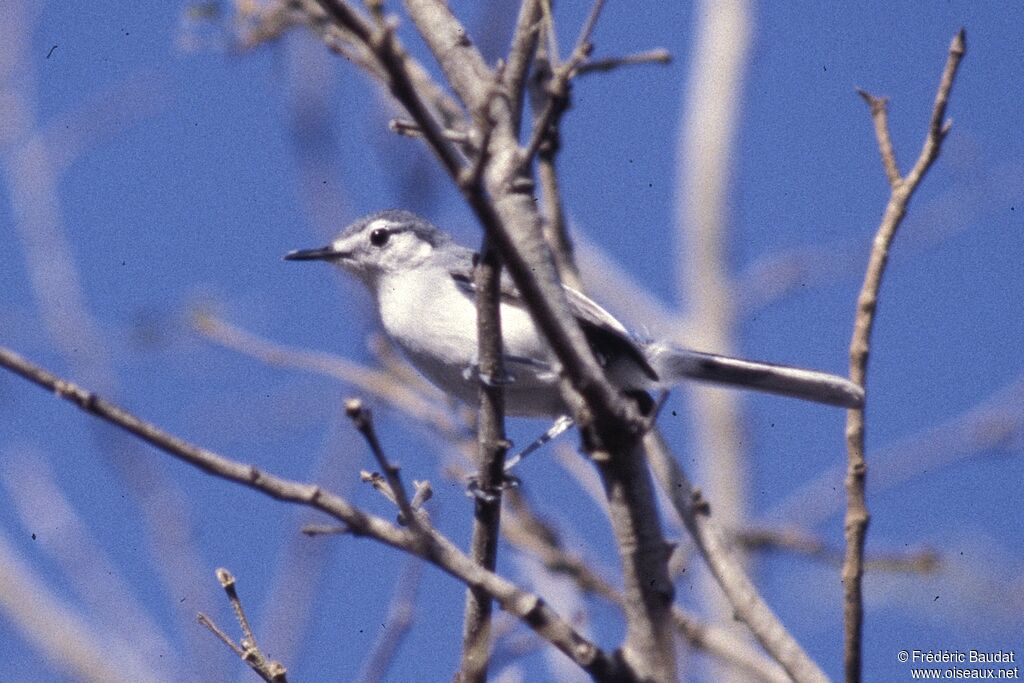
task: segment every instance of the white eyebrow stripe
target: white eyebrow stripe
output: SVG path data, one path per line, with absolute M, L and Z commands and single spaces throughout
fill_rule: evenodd
M 371 232 L 374 230 L 383 228 L 387 229 L 392 227 L 393 223 L 384 218 L 380 218 L 375 220 L 368 224 L 366 229 Z

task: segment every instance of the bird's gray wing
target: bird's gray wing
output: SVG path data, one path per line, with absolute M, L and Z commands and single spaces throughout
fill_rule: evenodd
M 601 365 L 606 367 L 612 359 L 626 357 L 633 361 L 651 380 L 657 381 L 658 375 L 648 362 L 638 342 L 618 320 L 590 298 L 573 288 L 563 285 L 569 306 Z M 458 287 L 475 301 L 476 288 L 471 264 L 476 264 L 476 254 L 470 263 L 451 264 L 449 270 Z M 500 287 L 502 303 L 526 310 L 526 306 L 518 289 L 507 272 L 503 272 Z

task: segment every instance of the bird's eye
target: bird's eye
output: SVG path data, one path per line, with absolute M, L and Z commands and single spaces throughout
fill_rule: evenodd
M 370 242 L 373 246 L 382 247 L 388 242 L 390 235 L 389 229 L 384 228 L 377 228 L 372 231 L 370 235 Z

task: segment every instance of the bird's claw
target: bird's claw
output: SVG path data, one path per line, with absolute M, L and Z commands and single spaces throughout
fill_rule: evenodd
M 463 378 L 467 381 L 471 381 L 475 379 L 485 386 L 496 388 L 511 385 L 516 380 L 513 376 L 507 373 L 503 373 L 499 375 L 481 372 L 479 363 L 472 363 L 463 370 Z
M 486 488 L 481 485 L 476 475 L 468 476 L 466 494 L 468 497 L 475 498 L 486 503 L 492 503 L 496 501 L 500 493 L 506 489 L 515 488 L 520 485 L 520 480 L 516 477 L 506 474 L 503 477 L 501 482 L 495 486 Z

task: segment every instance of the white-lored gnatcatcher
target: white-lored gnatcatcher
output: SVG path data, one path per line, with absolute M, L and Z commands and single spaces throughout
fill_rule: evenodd
M 359 278 L 373 294 L 384 330 L 410 361 L 427 378 L 446 393 L 474 406 L 478 404 L 476 303 L 473 275 L 475 252 L 455 243 L 449 235 L 415 214 L 400 210 L 387 210 L 369 215 L 348 226 L 334 241 L 324 248 L 292 251 L 283 258 L 290 260 L 320 260 L 332 262 Z M 663 389 L 688 379 L 735 386 L 845 407 L 860 407 L 863 403 L 863 389 L 844 378 L 826 373 L 687 350 L 665 342 L 644 340 L 629 332 L 617 319 L 579 291 L 565 286 L 567 301 L 608 378 L 618 387 L 631 392 Z M 505 373 L 504 394 L 507 415 L 557 418 L 567 413 L 558 387 L 559 365 L 510 278 L 502 275 L 500 309 Z

